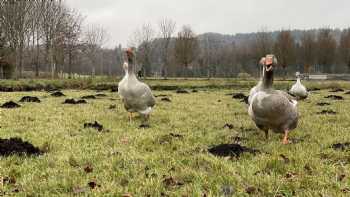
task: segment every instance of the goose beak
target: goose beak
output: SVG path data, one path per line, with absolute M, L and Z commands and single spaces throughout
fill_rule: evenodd
M 273 69 L 273 65 L 274 61 L 273 57 L 269 56 L 268 55 L 265 59 L 266 71 L 268 72 L 272 70 Z
M 268 64 L 267 66 L 266 64 L 266 72 L 268 72 L 273 70 L 273 65 L 272 64 Z
M 131 62 L 133 60 L 134 54 L 133 50 L 130 48 L 126 50 L 126 54 L 129 62 Z
M 130 48 L 126 50 L 126 53 L 128 57 L 132 57 L 133 55 L 133 50 Z

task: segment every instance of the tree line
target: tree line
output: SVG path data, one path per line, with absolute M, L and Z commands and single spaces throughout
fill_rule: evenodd
M 102 68 L 98 68 L 105 56 L 109 56 L 113 52 L 103 50 L 102 46 L 108 40 L 108 35 L 106 31 L 102 26 L 90 24 L 83 27 L 83 22 L 85 18 L 77 11 L 66 6 L 62 0 L 45 0 L 33 1 L 11 0 L 4 0 L 0 2 L 0 78 L 7 78 L 38 77 L 51 77 L 56 78 L 60 75 L 66 74 L 71 78 L 73 73 L 77 73 L 84 74 L 88 73 L 94 75 L 98 72 L 102 73 Z M 115 62 L 104 62 L 105 65 L 110 64 L 115 64 Z
M 285 76 L 290 75 L 297 71 L 308 73 L 342 73 L 350 71 L 350 29 L 337 29 L 325 28 L 309 30 L 284 30 L 272 32 L 263 27 L 259 32 L 247 34 L 225 35 L 214 33 L 208 33 L 197 35 L 190 25 L 178 26 L 173 19 L 164 18 L 154 23 L 146 23 L 138 28 L 130 37 L 127 46 L 118 45 L 112 49 L 104 47 L 110 36 L 103 26 L 92 24 L 85 24 L 85 18 L 79 12 L 66 6 L 64 1 L 58 0 L 25 1 L 17 0 L 2 0 L 0 4 L 0 78 L 48 77 L 52 78 L 67 77 L 105 75 L 111 76 L 122 75 L 123 71 L 121 65 L 125 58 L 123 51 L 126 47 L 133 47 L 136 52 L 138 74 L 147 77 L 236 77 L 240 75 L 248 75 L 258 76 L 260 72 L 257 60 L 266 54 L 272 53 L 276 55 L 279 61 L 278 74 Z

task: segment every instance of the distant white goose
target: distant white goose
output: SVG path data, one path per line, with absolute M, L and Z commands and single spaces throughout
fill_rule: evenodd
M 283 144 L 288 144 L 288 133 L 297 127 L 298 120 L 297 103 L 292 97 L 285 92 L 272 89 L 273 81 L 273 68 L 277 62 L 276 58 L 272 55 L 267 55 L 265 59 L 264 57 L 261 62 L 264 66 L 264 70 L 263 79 L 259 90 L 252 96 L 248 111 L 249 115 L 255 123 L 257 127 L 265 132 L 266 138 L 268 138 L 268 132 L 270 129 L 274 132 L 279 133 L 284 133 Z
M 297 81 L 291 88 L 289 92 L 297 98 L 298 100 L 305 99 L 308 97 L 308 92 L 304 85 L 301 83 L 300 74 L 299 72 L 296 73 Z
M 125 72 L 124 78 L 119 82 L 118 87 L 118 92 L 124 104 L 125 109 L 129 112 L 129 120 L 131 121 L 133 112 L 139 112 L 147 121 L 149 118 L 149 114 L 151 113 L 152 109 L 155 105 L 156 101 L 153 95 L 151 90 L 148 85 L 139 81 L 136 76 L 134 72 L 134 54 L 131 48 L 126 51 L 126 53 L 128 62 L 124 62 L 123 68 Z

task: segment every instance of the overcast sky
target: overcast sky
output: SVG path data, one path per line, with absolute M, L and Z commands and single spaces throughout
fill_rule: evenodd
M 255 32 L 263 27 L 267 27 L 270 30 L 278 30 L 283 28 L 302 29 L 325 27 L 325 26 L 342 28 L 350 26 L 350 0 L 66 0 L 68 6 L 76 9 L 86 17 L 86 23 L 99 24 L 104 26 L 108 31 L 111 36 L 108 46 L 113 47 L 119 43 L 126 45 L 133 32 L 144 23 L 152 23 L 155 29 L 159 20 L 165 17 L 170 18 L 176 21 L 178 30 L 183 24 L 191 25 L 196 33 L 213 32 L 228 34 Z

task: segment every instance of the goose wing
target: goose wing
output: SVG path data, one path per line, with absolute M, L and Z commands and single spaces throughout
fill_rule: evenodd
M 138 97 L 141 103 L 145 104 L 148 107 L 152 107 L 154 106 L 156 102 L 155 97 L 154 97 L 150 88 L 147 84 L 140 82 L 136 84 L 135 85 L 134 89 L 135 95 L 135 97 Z

